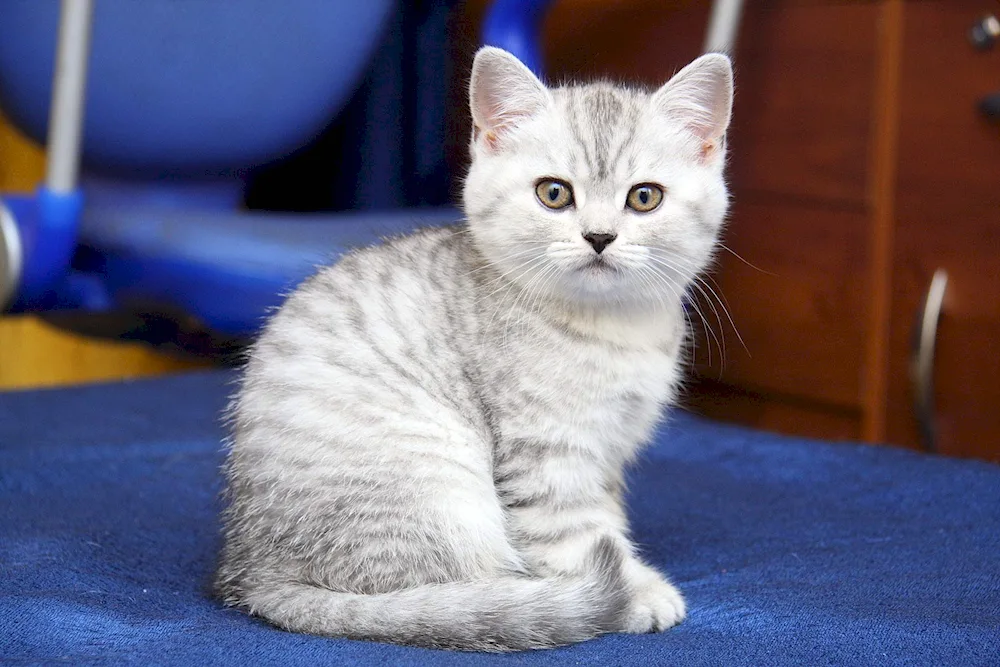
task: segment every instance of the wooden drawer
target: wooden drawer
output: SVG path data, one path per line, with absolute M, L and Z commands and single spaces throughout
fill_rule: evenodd
M 732 319 L 747 349 L 743 348 L 724 314 L 721 326 L 710 307 L 701 305 L 716 332 L 725 331 L 727 355 L 723 366 L 714 337 L 702 335 L 694 356 L 701 375 L 758 391 L 788 395 L 845 407 L 860 406 L 863 359 L 866 273 L 867 219 L 862 213 L 775 203 L 760 204 L 738 199 L 724 243 L 743 260 L 723 249 L 714 279 L 728 303 Z M 708 363 L 708 347 L 713 345 L 712 364 Z
M 900 101 L 899 169 L 897 181 L 897 214 L 902 219 L 933 216 L 951 220 L 969 209 L 1000 209 L 1000 180 L 996 177 L 1000 156 L 1000 125 L 988 122 L 976 108 L 978 101 L 987 94 L 1000 91 L 1000 48 L 985 53 L 975 51 L 967 41 L 967 32 L 974 22 L 989 12 L 1000 14 L 1000 4 L 995 0 L 938 0 L 907 3 L 905 13 Z
M 900 107 L 900 136 L 889 377 L 888 440 L 917 447 L 921 440 L 914 412 L 909 363 L 917 317 L 933 272 L 940 267 L 948 271 L 949 281 L 937 334 L 934 382 L 939 449 L 946 453 L 1000 460 L 1000 209 L 1000 124 L 990 124 L 979 114 L 975 104 L 985 94 L 1000 90 L 1000 52 L 976 53 L 966 42 L 966 30 L 987 11 L 1000 12 L 999 3 L 985 0 L 945 0 L 908 3 L 905 14 Z
M 786 434 L 837 440 L 857 440 L 861 435 L 861 414 L 859 410 L 813 402 L 796 396 L 777 396 L 773 394 L 764 394 L 703 378 L 698 378 L 686 384 L 680 403 L 683 409 L 698 415 L 737 423 Z
M 909 365 L 914 343 L 914 332 L 931 277 L 938 267 L 947 271 L 949 280 L 936 337 L 935 364 L 933 383 L 939 450 L 946 453 L 1000 460 L 1000 209 L 961 212 L 960 217 L 921 216 L 900 220 L 893 278 L 893 314 L 890 338 L 890 374 L 887 428 L 889 441 L 916 447 L 922 444 L 913 402 L 914 395 Z M 1000 184 L 1000 163 L 995 174 Z
M 651 86 L 660 86 L 675 72 L 700 54 L 709 14 L 709 3 L 704 1 L 678 0 L 630 0 L 626 2 L 609 2 L 598 0 L 564 0 L 555 4 L 546 16 L 543 40 L 547 79 L 553 82 L 590 80 L 602 77 Z
M 772 196 L 791 201 L 862 211 L 868 207 L 868 169 L 875 74 L 877 3 L 801 4 L 787 2 L 748 2 L 736 54 L 737 92 L 731 136 L 731 175 L 737 197 L 747 193 Z

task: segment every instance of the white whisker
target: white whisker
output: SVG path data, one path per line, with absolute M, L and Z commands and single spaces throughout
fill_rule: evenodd
M 766 275 L 773 276 L 777 276 L 777 274 L 764 270 L 750 262 L 720 241 L 718 245 L 720 248 L 728 252 L 748 266 Z

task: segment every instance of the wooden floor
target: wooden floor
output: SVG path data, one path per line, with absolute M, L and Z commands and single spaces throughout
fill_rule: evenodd
M 162 354 L 138 344 L 97 341 L 62 332 L 33 317 L 25 316 L 5 316 L 0 313 L 0 390 L 62 385 L 153 375 L 178 371 L 192 367 L 197 364 Z M 44 154 L 38 146 L 21 136 L 0 117 L 0 193 L 29 192 L 40 182 L 44 169 Z

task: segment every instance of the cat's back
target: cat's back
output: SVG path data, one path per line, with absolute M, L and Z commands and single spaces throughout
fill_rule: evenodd
M 439 400 L 463 375 L 463 352 L 474 335 L 475 319 L 461 293 L 467 293 L 475 255 L 463 226 L 451 226 L 424 230 L 350 253 L 302 283 L 271 318 L 252 349 L 236 405 L 237 415 L 276 411 L 287 396 L 288 414 L 276 415 L 281 422 L 301 421 L 346 410 L 356 413 L 359 405 L 380 409 L 426 408 L 430 400 Z
M 409 235 L 388 239 L 383 243 L 350 252 L 335 263 L 320 269 L 293 291 L 265 327 L 258 345 L 261 353 L 279 340 L 286 344 L 297 344 L 308 350 L 328 347 L 325 342 L 341 346 L 355 339 L 388 344 L 421 335 L 429 325 L 442 325 L 439 318 L 457 306 L 452 296 L 467 278 L 470 250 L 464 228 L 451 226 L 421 230 Z

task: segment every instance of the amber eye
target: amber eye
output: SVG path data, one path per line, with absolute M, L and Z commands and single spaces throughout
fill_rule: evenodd
M 627 195 L 626 203 L 628 207 L 638 212 L 648 212 L 653 210 L 659 206 L 662 200 L 664 194 L 663 190 L 660 186 L 646 183 L 634 186 Z
M 565 182 L 553 179 L 546 179 L 539 181 L 536 185 L 536 196 L 542 204 L 551 209 L 557 210 L 566 208 L 574 203 L 573 195 L 571 186 Z

